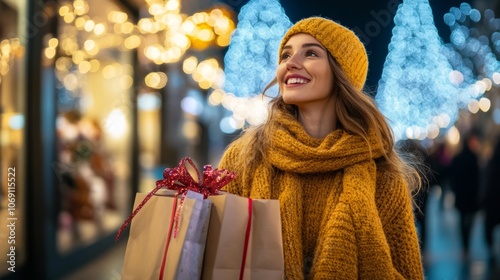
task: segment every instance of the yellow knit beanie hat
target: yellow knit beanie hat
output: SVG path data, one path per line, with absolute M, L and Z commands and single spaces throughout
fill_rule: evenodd
M 357 88 L 361 90 L 365 83 L 368 70 L 368 58 L 365 48 L 363 44 L 353 31 L 329 19 L 321 17 L 310 17 L 299 21 L 290 28 L 284 36 L 281 42 L 278 55 L 280 62 L 283 47 L 292 35 L 299 33 L 306 33 L 316 38 L 330 53 L 340 65 L 353 85 Z

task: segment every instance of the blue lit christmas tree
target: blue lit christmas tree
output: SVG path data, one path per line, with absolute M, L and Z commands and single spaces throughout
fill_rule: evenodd
M 376 101 L 379 107 L 388 120 L 395 134 L 396 140 L 409 138 L 420 139 L 436 137 L 441 129 L 445 129 L 453 125 L 458 116 L 457 99 L 457 87 L 450 82 L 450 76 L 452 69 L 446 57 L 443 53 L 443 45 L 433 21 L 432 10 L 427 0 L 405 0 L 400 5 L 394 19 L 395 25 L 383 71 L 376 97 Z
M 277 65 L 279 43 L 286 31 L 292 24 L 277 0 L 252 0 L 242 7 L 238 16 L 238 22 L 236 30 L 231 39 L 231 43 L 224 60 L 226 77 L 225 84 L 223 88 L 225 92 L 233 94 L 238 97 L 250 97 L 261 93 L 265 86 L 273 79 Z

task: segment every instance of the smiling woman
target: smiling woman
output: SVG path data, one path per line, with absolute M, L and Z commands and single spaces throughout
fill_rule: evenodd
M 266 123 L 248 130 L 227 148 L 218 167 L 237 172 L 238 177 L 225 188 L 228 192 L 257 199 L 279 199 L 281 207 L 286 279 L 423 279 L 422 263 L 412 208 L 411 192 L 421 186 L 418 171 L 395 148 L 392 134 L 385 119 L 369 96 L 362 90 L 368 72 L 368 59 L 364 46 L 354 32 L 332 20 L 319 17 L 311 17 L 298 22 L 288 30 L 281 42 L 279 53 L 279 63 L 274 80 L 266 89 L 278 83 L 280 94 L 271 103 L 269 117 Z

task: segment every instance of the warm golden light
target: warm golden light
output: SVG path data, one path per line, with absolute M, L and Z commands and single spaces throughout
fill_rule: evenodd
M 192 21 L 188 19 L 183 23 L 181 27 L 183 31 L 187 34 L 193 34 L 194 30 L 196 29 L 196 25 Z
M 199 137 L 200 132 L 199 125 L 195 122 L 191 120 L 187 120 L 182 127 L 182 130 L 183 134 L 187 139 L 194 140 Z
M 224 16 L 221 10 L 219 9 L 213 9 L 210 13 L 209 18 L 207 23 L 211 26 L 214 26 L 216 24 L 217 20 Z
M 85 14 L 88 13 L 89 7 L 86 1 L 80 0 L 75 0 L 73 3 L 74 10 L 75 14 L 79 15 L 80 16 Z
M 57 70 L 62 71 L 68 71 L 69 67 L 70 67 L 71 63 L 70 59 L 66 57 L 59 57 L 55 62 L 55 66 Z
M 214 37 L 214 33 L 209 29 L 202 29 L 198 34 L 198 38 L 203 41 L 207 42 L 212 40 Z
M 164 12 L 163 5 L 154 3 L 150 6 L 148 10 L 150 14 L 154 16 L 157 15 L 162 14 Z
M 77 50 L 79 51 L 74 52 L 73 57 L 72 55 L 72 59 L 75 64 L 79 64 L 80 63 L 85 59 L 85 55 L 83 51 Z
M 198 84 L 200 88 L 205 89 L 209 89 L 211 87 L 212 83 L 210 81 L 206 80 L 203 80 L 198 83 Z
M 0 60 L 0 75 L 2 75 L 2 76 L 7 74 L 8 73 L 10 68 L 7 62 L 8 61 Z
M 467 108 L 468 106 L 469 111 L 474 114 L 478 112 L 479 110 L 479 103 L 478 101 L 474 99 L 469 102 Z
M 119 84 L 120 88 L 124 89 L 128 89 L 132 87 L 134 81 L 132 77 L 129 75 L 122 75 L 119 80 Z
M 91 40 L 87 40 L 84 42 L 84 46 L 85 50 L 89 51 L 96 47 L 95 41 Z
M 224 47 L 229 46 L 230 42 L 230 36 L 219 36 L 216 41 L 217 45 L 218 45 L 222 47 Z
M 190 57 L 184 60 L 183 65 L 183 71 L 187 74 L 192 74 L 195 70 L 197 66 L 198 62 L 197 58 L 193 56 Z
M 56 38 L 51 38 L 48 42 L 48 46 L 52 48 L 56 48 L 58 46 L 59 42 L 60 41 Z
M 493 72 L 492 78 L 493 82 L 497 85 L 499 85 L 500 83 L 500 74 L 499 72 L 495 72 L 494 74 Z
M 100 68 L 100 62 L 96 59 L 91 59 L 93 60 L 89 60 L 91 61 L 89 62 L 91 66 L 90 71 L 91 72 L 97 72 Z
M 128 15 L 126 13 L 117 11 L 112 11 L 108 14 L 108 18 L 111 22 L 116 23 L 123 23 L 128 19 Z
M 93 29 L 95 25 L 95 22 L 93 20 L 90 20 L 86 21 L 84 25 L 84 29 L 88 32 L 91 32 Z
M 109 79 L 115 78 L 118 74 L 118 70 L 115 66 L 111 64 L 112 65 L 108 65 L 103 68 L 102 73 L 104 78 Z
M 230 28 L 230 22 L 228 18 L 221 18 L 217 19 L 214 25 L 214 32 L 218 35 L 223 35 L 227 33 Z
M 171 28 L 169 29 L 176 29 L 181 26 L 182 22 L 182 16 L 178 14 L 166 14 L 161 17 L 161 22 L 165 24 Z
M 205 12 L 199 12 L 201 13 L 196 13 L 192 16 L 192 20 L 195 24 L 199 24 L 207 22 L 209 18 L 208 14 Z
M 144 52 L 145 56 L 152 60 L 154 60 L 160 57 L 161 53 L 161 49 L 162 47 L 158 45 L 153 45 L 155 46 L 149 46 L 145 48 Z
M 147 86 L 156 89 L 160 89 L 166 86 L 167 82 L 168 82 L 168 78 L 166 74 L 162 72 L 152 72 L 145 76 L 145 82 Z
M 491 79 L 487 78 L 483 78 L 482 81 L 484 83 L 486 87 L 486 91 L 492 90 L 491 89 L 493 85 L 493 83 Z
M 0 42 L 0 51 L 2 56 L 4 57 L 8 57 L 10 55 L 11 47 L 10 43 L 8 39 L 5 39 Z
M 63 17 L 70 12 L 70 7 L 66 5 L 64 5 L 60 7 L 58 13 L 59 11 L 59 15 L 62 17 Z
M 124 44 L 125 48 L 130 49 L 134 49 L 139 47 L 141 43 L 141 39 L 140 37 L 136 35 L 132 35 L 132 36 L 127 37 L 124 42 Z
M 94 33 L 97 35 L 101 35 L 105 33 L 106 29 L 105 25 L 101 23 L 99 23 L 95 25 L 94 29 Z
M 90 62 L 86 61 L 82 61 L 78 66 L 78 68 L 80 72 L 80 73 L 85 74 L 89 72 L 91 68 L 91 66 Z
M 491 103 L 490 99 L 484 97 L 479 100 L 479 106 L 480 110 L 484 112 L 488 112 L 491 107 Z
M 188 38 L 184 35 L 180 33 L 176 33 L 171 39 L 172 43 L 184 50 L 188 49 L 190 46 L 190 42 Z
M 69 13 L 65 14 L 63 18 L 65 22 L 69 24 L 70 23 L 74 21 L 75 19 L 75 15 L 72 13 Z
M 99 52 L 100 50 L 99 45 L 95 44 L 92 49 L 87 50 L 87 54 L 91 57 L 95 57 Z
M 63 80 L 63 84 L 66 89 L 70 91 L 72 91 L 76 89 L 78 85 L 78 79 L 75 74 L 70 73 L 66 75 Z
M 128 34 L 132 33 L 134 29 L 135 25 L 130 22 L 126 22 L 122 24 L 121 25 L 120 27 L 121 33 Z
M 45 52 L 45 56 L 50 59 L 54 58 L 56 53 L 56 49 L 51 47 L 47 48 L 46 47 L 44 54 Z
M 75 27 L 79 30 L 85 29 L 84 28 L 86 23 L 86 19 L 83 17 L 78 17 L 75 21 Z
M 174 48 L 169 49 L 168 53 L 171 58 L 176 61 L 178 61 L 182 55 L 183 53 L 183 52 L 180 48 L 176 47 L 172 47 Z
M 438 136 L 440 131 L 438 126 L 436 125 L 430 125 L 428 128 L 427 137 L 430 139 L 434 139 Z
M 448 130 L 448 131 L 446 135 L 446 140 L 450 145 L 454 146 L 460 143 L 460 133 L 458 129 L 454 126 Z
M 167 1 L 166 5 L 166 9 L 170 11 L 179 11 L 180 7 L 180 5 L 179 1 L 175 0 L 171 0 Z
M 138 25 L 139 31 L 141 31 L 141 33 L 151 33 L 152 27 L 153 29 L 153 22 L 151 19 L 147 18 L 144 18 L 139 20 Z
M 216 106 L 222 103 L 222 101 L 225 95 L 224 91 L 223 91 L 220 89 L 215 89 L 210 95 L 208 101 L 210 105 Z

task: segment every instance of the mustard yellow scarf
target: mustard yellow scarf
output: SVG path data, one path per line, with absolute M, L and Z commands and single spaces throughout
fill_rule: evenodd
M 336 130 L 323 139 L 316 139 L 307 134 L 297 120 L 282 113 L 278 118 L 280 123 L 277 130 L 273 133 L 272 144 L 267 150 L 268 160 L 278 172 L 271 172 L 268 166 L 260 165 L 253 171 L 247 170 L 238 150 L 247 148 L 237 142 L 228 149 L 222 158 L 220 166 L 243 175 L 225 189 L 230 192 L 259 199 L 279 199 L 281 207 L 286 279 L 298 280 L 306 278 L 315 279 L 405 279 L 401 274 L 412 275 L 411 279 L 421 279 L 422 270 L 417 240 L 412 218 L 411 207 L 407 198 L 404 218 L 408 228 L 411 251 L 408 255 L 416 258 L 415 263 L 409 264 L 402 262 L 402 268 L 396 268 L 392 259 L 390 246 L 385 234 L 382 220 L 389 220 L 379 216 L 376 200 L 377 183 L 386 186 L 392 185 L 384 178 L 377 178 L 377 167 L 374 160 L 382 156 L 383 150 L 372 134 L 368 135 L 369 146 L 362 137 L 350 134 L 342 130 Z M 303 198 L 306 192 L 315 192 L 328 197 L 324 205 L 314 205 L 304 204 Z M 325 182 L 315 186 L 308 185 L 308 177 L 324 174 Z M 304 224 L 317 226 L 316 236 L 305 236 Z M 315 241 L 314 252 L 307 256 L 303 256 L 305 247 L 311 239 Z M 304 211 L 320 213 L 312 218 L 319 222 L 304 221 Z M 404 193 L 405 186 L 399 182 L 400 193 Z

